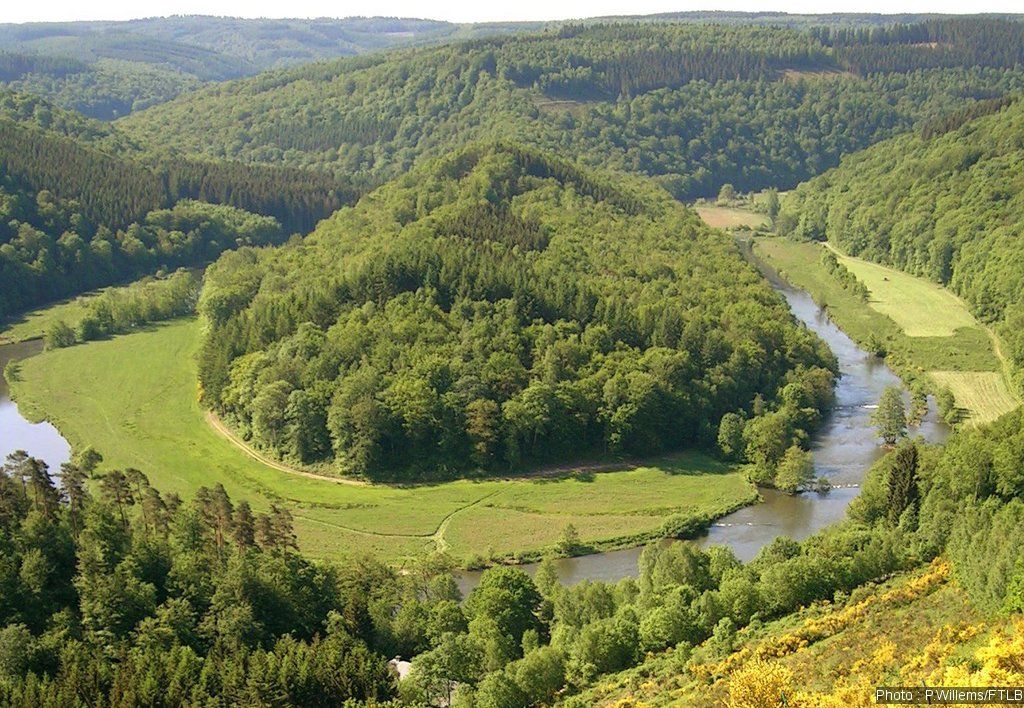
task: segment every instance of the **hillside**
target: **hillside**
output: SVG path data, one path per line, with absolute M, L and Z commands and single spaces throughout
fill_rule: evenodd
M 911 25 L 913 31 L 869 34 L 684 23 L 623 23 L 571 25 L 540 34 L 480 40 L 311 65 L 209 87 L 117 122 L 128 135 L 157 149 L 175 149 L 191 155 L 314 168 L 375 185 L 402 174 L 421 156 L 440 156 L 471 139 L 501 137 L 575 155 L 588 164 L 656 175 L 677 198 L 713 195 L 726 181 L 743 190 L 791 186 L 838 163 L 840 157 L 971 102 L 1023 89 L 1021 24 L 964 18 Z M 997 54 L 986 40 L 994 31 L 1005 37 Z M 920 46 L 921 37 L 941 40 L 933 51 Z
M 538 27 L 540 23 L 463 25 L 427 20 L 389 18 L 251 19 L 191 16 L 180 16 L 116 22 L 91 22 L 0 24 L 0 81 L 12 89 L 42 96 L 61 106 L 98 119 L 111 119 L 167 101 L 209 82 L 252 75 L 268 69 L 410 45 L 513 32 Z
M 33 97 L 0 91 L 0 283 L 0 320 L 27 308 L 154 272 L 158 268 L 205 264 L 230 247 L 275 243 L 295 232 L 307 232 L 321 219 L 357 197 L 352 185 L 320 174 L 280 167 L 180 159 L 154 160 L 146 157 L 137 146 L 111 127 Z
M 1024 367 L 1024 262 L 1020 257 L 1019 239 L 1024 227 L 1024 182 L 1020 168 L 1024 161 L 1024 102 L 995 101 L 926 125 L 915 134 L 908 134 L 844 159 L 840 167 L 802 185 L 784 200 L 784 208 L 797 237 L 830 240 L 845 252 L 904 270 L 947 286 L 963 298 L 978 319 L 995 327 L 1006 344 L 1006 352 L 1018 374 Z
M 782 304 L 737 253 L 661 190 L 621 176 L 582 171 L 567 162 L 533 150 L 502 143 L 477 145 L 418 169 L 325 221 L 304 241 L 274 251 L 233 253 L 210 268 L 200 308 L 209 325 L 199 365 L 204 401 L 230 417 L 259 447 L 306 462 L 333 460 L 341 470 L 375 477 L 453 474 L 475 468 L 491 470 L 609 450 L 647 454 L 713 440 L 718 419 L 726 412 L 750 409 L 756 396 L 792 412 L 775 421 L 790 431 L 811 426 L 830 397 L 831 358 L 809 334 L 792 323 Z M 792 392 L 779 396 L 781 386 L 798 383 Z
M 899 575 L 880 584 L 869 583 L 833 602 L 820 603 L 773 622 L 739 632 L 729 644 L 701 647 L 702 658 L 693 658 L 689 647 L 654 655 L 640 666 L 602 679 L 595 686 L 563 703 L 567 706 L 721 706 L 746 707 L 774 705 L 785 695 L 786 705 L 796 708 L 870 705 L 874 688 L 879 685 L 980 686 L 1007 686 L 1024 678 L 1015 668 L 1024 657 L 1024 628 L 1017 619 L 987 616 L 977 610 L 950 575 L 948 563 L 940 561 L 925 570 Z

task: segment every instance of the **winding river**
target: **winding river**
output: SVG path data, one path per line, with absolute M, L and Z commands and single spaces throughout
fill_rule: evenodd
M 836 387 L 836 400 L 824 423 L 813 437 L 811 447 L 816 475 L 826 477 L 835 488 L 824 494 L 813 492 L 792 496 L 767 489 L 761 491 L 764 502 L 743 508 L 718 520 L 698 542 L 701 546 L 728 545 L 741 560 L 751 560 L 761 548 L 780 536 L 801 540 L 844 518 L 847 507 L 855 496 L 866 471 L 883 453 L 870 419 L 874 407 L 886 387 L 903 384 L 882 360 L 862 350 L 828 318 L 826 314 L 805 291 L 792 287 L 761 263 L 757 263 L 760 269 L 775 289 L 783 295 L 795 317 L 824 340 L 837 357 L 841 374 Z M 571 584 L 587 579 L 612 582 L 636 575 L 641 547 L 555 560 L 560 581 Z M 910 432 L 934 443 L 945 441 L 950 429 L 938 418 L 934 401 L 930 400 L 928 413 L 921 425 Z M 459 581 L 464 594 L 478 583 L 480 571 L 461 573 Z M 523 568 L 532 573 L 537 564 L 529 564 Z
M 834 488 L 826 494 L 812 493 L 790 496 L 763 489 L 764 502 L 741 509 L 718 520 L 698 542 L 702 545 L 729 545 L 740 559 L 751 560 L 760 548 L 782 535 L 800 540 L 842 519 L 868 467 L 882 454 L 870 420 L 872 409 L 886 387 L 900 384 L 900 380 L 882 361 L 864 351 L 832 323 L 806 292 L 793 288 L 762 266 L 765 276 L 786 299 L 794 315 L 828 344 L 838 359 L 841 374 L 836 389 L 836 403 L 811 443 L 816 474 L 828 478 Z M 22 417 L 8 395 L 7 384 L 0 379 L 0 459 L 20 448 L 46 461 L 54 472 L 70 457 L 69 445 L 49 423 L 32 424 Z M 641 549 L 635 548 L 557 560 L 556 564 L 562 581 L 569 584 L 585 579 L 612 581 L 637 574 L 637 562 Z M 916 433 L 931 442 L 942 442 L 949 429 L 939 421 L 933 404 Z M 0 346 L 0 370 L 10 359 L 21 359 L 41 351 L 41 341 Z M 478 582 L 479 572 L 464 572 L 459 577 L 461 587 L 466 591 Z M 536 566 L 524 566 L 531 573 Z

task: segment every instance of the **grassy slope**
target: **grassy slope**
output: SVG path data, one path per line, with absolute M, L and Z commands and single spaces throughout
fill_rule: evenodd
M 519 551 L 537 552 L 558 542 L 566 523 L 575 525 L 583 542 L 598 547 L 633 544 L 656 535 L 667 517 L 677 513 L 720 514 L 751 501 L 757 496 L 740 472 L 698 454 L 679 455 L 639 469 L 557 479 L 464 481 L 418 486 L 353 486 L 276 471 L 247 456 L 209 427 L 197 402 L 193 354 L 200 326 L 196 321 L 180 321 L 135 334 L 46 353 L 25 361 L 13 391 L 24 413 L 53 421 L 76 449 L 91 443 L 106 457 L 104 468 L 141 468 L 162 491 L 191 495 L 197 487 L 222 482 L 233 499 L 247 498 L 259 509 L 274 501 L 288 505 L 295 517 L 301 547 L 313 556 L 335 558 L 349 553 L 374 552 L 394 561 L 440 547 L 463 559 L 492 550 L 500 557 Z
M 757 240 L 756 253 L 795 285 L 807 289 L 818 303 L 826 303 L 832 317 L 856 341 L 865 343 L 873 333 L 887 345 L 890 362 L 901 375 L 911 378 L 927 376 L 940 385 L 949 385 L 961 407 L 968 411 L 972 422 L 979 423 L 993 420 L 1019 404 L 1000 374 L 1001 365 L 989 333 L 977 323 L 960 300 L 947 291 L 922 279 L 859 259 L 843 256 L 841 262 L 868 286 L 872 297 L 867 304 L 842 287 L 820 264 L 821 245 L 778 238 Z
M 843 603 L 817 605 L 737 635 L 736 650 L 723 658 L 708 656 L 702 647 L 690 659 L 685 651 L 670 651 L 653 656 L 637 668 L 607 677 L 572 702 L 571 706 L 718 706 L 727 704 L 730 684 L 743 669 L 764 672 L 770 666 L 783 666 L 794 677 L 786 691 L 790 706 L 871 705 L 871 689 L 876 685 L 936 685 L 934 677 L 974 656 L 979 647 L 1009 627 L 1005 620 L 984 618 L 970 604 L 963 591 L 949 577 L 947 565 L 939 561 L 928 568 L 901 575 L 878 586 L 868 585 L 857 590 Z
M 977 323 L 962 301 L 952 293 L 939 285 L 888 267 L 838 253 L 841 262 L 861 281 L 866 285 L 871 295 L 870 306 L 895 321 L 908 337 L 952 337 L 959 328 L 978 327 Z
M 717 206 L 708 204 L 696 206 L 695 211 L 709 227 L 728 229 L 740 227 L 747 227 L 753 229 L 769 227 L 769 218 L 763 214 L 739 208 Z

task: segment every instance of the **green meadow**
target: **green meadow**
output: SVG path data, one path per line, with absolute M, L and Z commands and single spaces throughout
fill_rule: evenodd
M 277 502 L 293 513 L 301 548 L 314 557 L 333 558 L 369 552 L 396 562 L 432 550 L 445 550 L 461 561 L 534 557 L 558 545 L 569 523 L 578 531 L 581 548 L 602 549 L 636 544 L 659 536 L 665 521 L 679 515 L 710 518 L 755 501 L 756 493 L 741 471 L 697 453 L 682 454 L 615 471 L 399 486 L 346 484 L 343 480 L 311 477 L 271 468 L 245 453 L 211 427 L 197 401 L 194 355 L 200 324 L 194 320 L 180 320 L 130 335 L 47 352 L 24 361 L 12 390 L 24 415 L 53 422 L 77 450 L 91 444 L 105 456 L 101 469 L 133 467 L 144 471 L 159 490 L 189 497 L 201 486 L 222 483 L 233 499 L 247 499 L 259 510 Z
M 867 303 L 842 285 L 820 262 L 824 245 L 781 238 L 760 238 L 753 244 L 756 255 L 795 285 L 808 291 L 817 302 L 824 305 L 838 325 L 861 345 L 880 341 L 888 352 L 887 361 L 905 378 L 922 380 L 934 387 L 948 387 L 972 424 L 988 423 L 1020 404 L 1006 383 L 994 335 L 975 319 L 961 300 L 945 288 L 903 272 L 836 252 L 841 263 L 869 289 Z

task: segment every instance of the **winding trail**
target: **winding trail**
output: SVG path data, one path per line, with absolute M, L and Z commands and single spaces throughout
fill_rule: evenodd
M 275 460 L 255 450 L 230 430 L 213 411 L 207 411 L 205 415 L 206 421 L 215 431 L 251 458 L 267 466 L 279 471 L 304 477 L 333 483 L 354 486 L 370 486 L 367 482 L 350 478 L 330 476 L 316 473 L 290 466 Z

